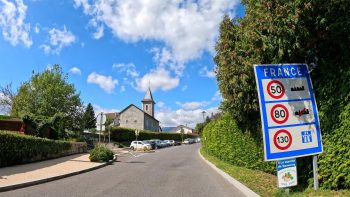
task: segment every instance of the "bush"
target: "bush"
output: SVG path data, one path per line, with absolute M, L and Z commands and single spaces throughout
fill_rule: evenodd
M 101 146 L 97 147 L 95 147 L 90 153 L 90 154 L 89 158 L 91 162 L 108 162 L 108 161 L 113 159 L 113 155 L 114 155 L 112 151 L 105 147 Z
M 324 136 L 324 153 L 320 155 L 319 164 L 319 175 L 320 181 L 323 187 L 327 188 L 336 189 L 350 189 L 350 146 L 349 148 L 350 141 L 350 137 L 349 133 L 350 129 L 350 103 L 345 108 L 345 109 L 340 115 L 340 127 L 332 132 L 332 135 Z
M 209 154 L 218 158 L 221 160 L 237 166 L 245 167 L 250 169 L 259 170 L 270 173 L 275 173 L 275 166 L 274 162 L 268 162 L 264 161 L 264 154 L 262 145 L 257 145 L 252 137 L 248 134 L 244 133 L 239 129 L 235 120 L 229 114 L 225 114 L 224 116 L 216 120 L 210 122 L 204 129 L 202 137 L 202 142 L 204 149 L 207 149 Z
M 14 165 L 33 161 L 46 159 L 60 156 L 64 154 L 71 149 L 71 143 L 64 141 L 57 141 L 36 137 L 19 134 L 12 132 L 4 131 L 0 131 L 0 145 L 1 149 L 0 154 L 0 167 Z
M 112 127 L 111 130 L 111 138 L 113 141 L 120 142 L 130 142 L 136 139 L 135 133 L 135 129 L 124 128 L 120 127 Z M 181 134 L 179 133 L 168 133 L 158 132 L 144 131 L 140 131 L 138 138 L 138 140 L 161 139 L 159 140 L 172 140 L 181 141 Z M 197 135 L 191 134 L 184 134 L 182 139 L 197 137 Z

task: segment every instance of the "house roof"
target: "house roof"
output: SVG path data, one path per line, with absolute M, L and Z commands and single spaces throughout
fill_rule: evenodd
M 153 101 L 151 102 L 155 103 L 153 99 L 152 93 L 149 87 L 148 90 L 147 90 L 145 95 L 142 101 L 142 102 L 147 101 Z
M 133 104 L 131 104 L 128 106 L 120 112 L 118 113 L 121 114 L 131 107 L 133 106 L 142 112 L 147 116 L 153 119 L 158 122 L 159 122 L 159 121 L 147 113 L 140 109 L 140 108 Z
M 171 132 L 177 132 L 175 131 L 179 130 L 183 128 L 186 128 L 190 130 L 194 130 L 192 128 L 182 125 L 178 125 L 178 126 L 172 129 Z

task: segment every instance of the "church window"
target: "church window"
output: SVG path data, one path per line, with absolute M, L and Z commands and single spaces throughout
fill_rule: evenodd
M 146 111 L 148 111 L 148 105 L 146 105 Z
M 137 123 L 137 120 L 134 120 L 134 123 Z

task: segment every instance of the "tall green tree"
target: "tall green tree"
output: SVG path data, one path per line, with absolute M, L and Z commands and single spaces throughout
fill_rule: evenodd
M 255 128 L 260 124 L 256 86 L 253 71 L 253 64 L 288 63 L 305 63 L 318 65 L 311 74 L 318 103 L 319 111 L 323 133 L 331 133 L 337 126 L 339 122 L 338 116 L 350 100 L 350 47 L 350 20 L 350 1 L 338 0 L 306 0 L 286 1 L 264 0 L 243 0 L 246 10 L 244 18 L 232 19 L 225 15 L 220 27 L 220 35 L 216 47 L 215 61 L 217 65 L 217 78 L 220 91 L 224 99 L 221 107 L 224 111 L 228 111 L 236 120 L 240 127 L 253 133 L 259 131 Z
M 91 129 L 96 128 L 96 120 L 94 111 L 93 107 L 91 103 L 88 103 L 88 104 L 85 110 L 83 117 L 84 129 Z
M 38 116 L 54 117 L 55 115 L 60 114 L 63 118 L 63 127 L 68 130 L 79 131 L 82 129 L 82 120 L 83 108 L 79 93 L 76 92 L 74 85 L 69 83 L 67 74 L 64 74 L 60 66 L 58 65 L 53 65 L 52 68 L 46 70 L 41 73 L 33 73 L 31 78 L 29 81 L 25 82 L 19 87 L 18 92 L 13 102 L 11 111 L 13 116 L 20 117 L 28 114 L 32 114 Z
M 220 91 L 224 99 L 221 107 L 223 111 L 229 112 L 236 121 L 241 130 L 248 131 L 256 136 L 257 142 L 261 143 L 261 129 L 256 129 L 260 123 L 256 86 L 253 71 L 253 64 L 306 63 L 310 65 L 316 65 L 311 74 L 318 107 L 323 138 L 325 142 L 339 128 L 341 119 L 339 115 L 343 112 L 345 107 L 350 101 L 350 2 L 345 0 L 291 0 L 287 1 L 277 0 L 241 0 L 246 9 L 244 18 L 232 19 L 225 15 L 220 27 L 220 35 L 216 47 L 215 61 L 217 65 L 217 78 Z M 310 177 L 310 161 L 302 162 L 298 161 L 298 167 L 304 182 Z M 350 153 L 350 148 L 338 147 L 335 152 L 345 149 Z M 335 162 L 320 165 L 320 169 L 325 168 Z M 332 143 L 326 144 L 331 149 Z M 330 150 L 325 147 L 325 151 Z

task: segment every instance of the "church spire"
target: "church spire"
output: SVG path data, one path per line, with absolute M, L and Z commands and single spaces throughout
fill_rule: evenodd
M 153 97 L 152 94 L 150 87 L 151 86 L 149 86 L 142 101 L 142 102 L 147 101 L 152 101 L 154 103 Z
M 154 117 L 154 105 L 155 103 L 153 99 L 152 93 L 150 88 L 149 86 L 142 101 L 143 109 L 143 111 L 150 115 L 150 116 Z

